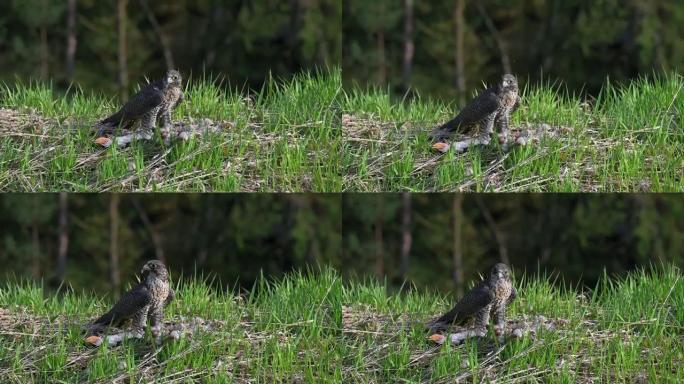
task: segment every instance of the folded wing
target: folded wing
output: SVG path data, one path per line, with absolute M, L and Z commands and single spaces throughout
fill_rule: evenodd
M 485 283 L 481 282 L 475 287 L 466 293 L 456 304 L 451 310 L 439 318 L 431 321 L 427 326 L 432 331 L 437 331 L 446 329 L 451 324 L 461 324 L 476 314 L 480 310 L 489 304 L 493 301 L 493 293 Z
M 151 302 L 151 294 L 147 287 L 143 284 L 139 284 L 124 294 L 121 298 L 112 308 L 112 309 L 94 321 L 92 324 L 102 326 L 108 326 L 110 325 L 118 327 Z

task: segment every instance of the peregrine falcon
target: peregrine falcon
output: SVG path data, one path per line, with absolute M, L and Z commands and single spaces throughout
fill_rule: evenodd
M 181 74 L 176 70 L 169 70 L 164 79 L 153 82 L 145 86 L 124 105 L 119 111 L 96 124 L 97 136 L 110 135 L 117 127 L 130 128 L 136 121 L 140 121 L 140 129 L 148 131 L 154 130 L 157 119 L 161 120 L 163 128 L 168 129 L 171 123 L 171 113 L 184 98 L 181 87 L 182 79 Z
M 510 115 L 519 107 L 520 103 L 517 80 L 514 75 L 504 74 L 500 83 L 483 91 L 460 111 L 456 117 L 432 131 L 430 135 L 436 141 L 443 141 L 456 131 L 463 133 L 471 133 L 474 127 L 480 124 L 485 128 L 478 134 L 478 139 L 488 139 L 493 132 L 495 123 L 499 125 L 503 136 L 507 139 L 509 131 L 508 127 Z
M 516 290 L 512 283 L 510 269 L 506 264 L 498 263 L 491 269 L 490 276 L 465 294 L 450 311 L 439 318 L 431 321 L 427 325 L 428 329 L 434 332 L 445 330 L 451 324 L 463 324 L 471 317 L 475 317 L 475 329 L 484 336 L 489 322 L 490 313 L 494 318 L 495 326 L 494 330 L 499 335 L 503 334 L 505 327 L 505 314 L 506 308 L 517 296 Z
M 160 260 L 151 260 L 144 265 L 141 272 L 142 281 L 125 293 L 117 303 L 106 313 L 87 326 L 89 334 L 94 335 L 101 334 L 107 326 L 121 327 L 130 320 L 133 332 L 140 335 L 144 334 L 144 328 L 149 316 L 151 325 L 154 328 L 163 322 L 163 310 L 173 299 L 175 295 L 169 285 L 167 269 Z

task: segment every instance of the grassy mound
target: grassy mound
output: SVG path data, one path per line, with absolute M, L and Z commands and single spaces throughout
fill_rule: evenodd
M 351 191 L 684 191 L 684 79 L 680 74 L 638 80 L 623 86 L 607 82 L 599 96 L 594 100 L 586 100 L 561 92 L 560 87 L 549 84 L 536 87 L 525 87 L 522 91 L 522 107 L 513 116 L 512 126 L 544 123 L 562 128 L 562 137 L 543 140 L 539 144 L 516 148 L 506 155 L 496 146 L 473 148 L 464 154 L 449 153 L 441 155 L 433 151 L 427 134 L 434 127 L 452 118 L 455 114 L 454 109 L 439 102 L 418 99 L 410 102 L 393 103 L 388 92 L 377 89 L 351 89 L 342 98 L 341 102 L 345 117 L 343 126 L 344 148 L 342 160 L 344 172 L 344 189 Z
M 78 382 L 93 381 L 140 382 L 291 382 L 371 383 L 424 382 L 439 383 L 492 381 L 561 383 L 592 382 L 681 382 L 684 378 L 684 282 L 680 271 L 674 267 L 636 272 L 619 279 L 604 276 L 595 289 L 583 292 L 558 286 L 546 278 L 517 277 L 519 296 L 508 313 L 511 320 L 542 316 L 555 323 L 555 328 L 498 344 L 491 334 L 485 339 L 470 339 L 460 346 L 436 346 L 428 341 L 422 323 L 449 308 L 453 299 L 416 289 L 400 295 L 390 295 L 385 285 L 374 281 L 342 283 L 338 273 L 328 269 L 315 273 L 293 273 L 278 282 L 262 278 L 248 295 L 214 291 L 201 281 L 181 278 L 176 285 L 178 298 L 167 310 L 166 321 L 198 317 L 214 323 L 214 329 L 156 346 L 151 336 L 143 340 L 127 340 L 119 347 L 88 348 L 84 343 L 81 325 L 106 309 L 111 304 L 89 294 L 66 293 L 60 296 L 46 295 L 40 285 L 28 283 L 12 284 L 0 289 L 0 374 L 5 382 Z
M 215 322 L 214 329 L 156 346 L 151 335 L 143 340 L 127 340 L 116 348 L 101 347 L 96 349 L 85 346 L 81 325 L 112 305 L 90 295 L 68 292 L 61 297 L 45 296 L 41 287 L 34 284 L 18 284 L 0 291 L 0 367 L 3 382 L 93 382 L 97 381 L 136 382 L 193 382 L 214 383 L 237 382 L 340 382 L 342 367 L 337 344 L 339 337 L 341 283 L 339 277 L 330 270 L 318 274 L 293 274 L 280 281 L 261 280 L 250 294 L 243 296 L 216 292 L 200 281 L 184 280 L 177 284 L 178 299 L 169 306 L 166 313 L 166 321 L 198 317 Z
M 150 143 L 136 142 L 124 149 L 111 148 L 104 150 L 93 144 L 94 137 L 90 130 L 94 123 L 117 109 L 118 103 L 98 95 L 87 95 L 79 90 L 68 92 L 66 96 L 56 96 L 51 86 L 43 83 L 6 85 L 0 89 L 0 131 L 0 191 L 305 191 L 328 192 L 341 190 L 341 173 L 338 155 L 341 142 L 336 99 L 341 87 L 341 75 L 339 69 L 327 73 L 303 74 L 286 81 L 270 80 L 263 89 L 246 98 L 246 93 L 224 88 L 219 82 L 208 79 L 191 79 L 186 83 L 185 100 L 174 113 L 174 120 L 199 120 L 206 118 L 227 123 L 231 127 L 224 132 L 165 146 L 161 137 Z
M 388 296 L 386 287 L 378 283 L 350 284 L 343 293 L 343 302 L 350 303 L 343 313 L 344 335 L 343 351 L 345 376 L 356 382 L 421 382 L 442 383 L 465 382 L 512 382 L 575 383 L 604 382 L 681 382 L 684 378 L 684 351 L 681 347 L 684 340 L 684 281 L 679 270 L 673 267 L 658 271 L 633 273 L 623 279 L 610 279 L 606 275 L 593 291 L 579 293 L 574 289 L 558 287 L 545 278 L 518 278 L 519 297 L 509 310 L 508 317 L 513 320 L 542 315 L 556 324 L 556 329 L 497 344 L 491 330 L 488 341 L 469 339 L 461 346 L 433 346 L 425 341 L 426 334 L 420 324 L 452 307 L 454 301 L 438 295 L 414 291 L 402 296 Z

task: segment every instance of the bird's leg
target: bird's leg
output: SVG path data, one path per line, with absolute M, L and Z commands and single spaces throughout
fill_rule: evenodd
M 485 145 L 490 143 L 492 133 L 494 132 L 495 114 L 491 114 L 485 118 L 482 131 L 479 135 L 470 140 L 471 144 L 480 145 Z
M 496 118 L 497 113 L 492 113 L 484 119 L 484 127 L 483 132 L 481 136 L 485 136 L 490 137 L 494 131 L 494 126 Z
M 170 123 L 171 118 L 170 117 L 170 112 L 169 108 L 163 108 L 161 113 L 159 117 L 160 118 L 160 122 L 162 127 L 167 127 Z
M 172 128 L 171 117 L 171 108 L 167 106 L 168 107 L 163 107 L 159 114 L 161 124 L 160 133 L 162 138 L 167 145 L 169 144 L 171 128 Z
M 146 306 L 135 313 L 131 321 L 131 330 L 134 335 L 141 337 L 144 335 L 144 329 L 146 324 L 147 316 L 149 310 L 149 306 Z
M 489 322 L 491 308 L 491 304 L 490 304 L 478 311 L 475 316 L 475 332 L 482 336 L 486 335 L 487 331 L 487 327 Z
M 158 337 L 161 335 L 163 324 L 163 312 L 161 308 L 157 309 L 153 309 L 149 315 L 151 327 L 151 331 L 154 337 Z
M 499 340 L 503 339 L 505 331 L 505 305 L 500 305 L 497 309 L 493 311 L 494 324 L 494 330 L 495 334 Z
M 171 108 L 164 108 L 161 114 L 160 113 L 161 126 L 166 129 L 170 129 L 171 125 Z
M 161 309 L 157 309 L 159 310 L 152 310 L 149 316 L 150 318 L 150 325 L 154 327 L 163 323 L 163 313 Z
M 141 132 L 141 136 L 147 139 L 151 138 L 153 136 L 156 125 L 156 121 L 158 109 L 149 112 L 144 115 L 141 122 L 140 128 Z
M 501 136 L 503 136 L 503 145 L 502 147 L 504 151 L 508 151 L 509 141 L 509 133 L 510 135 L 509 126 L 509 113 L 505 112 L 504 112 L 499 121 Z
M 507 143 L 508 142 L 509 134 L 510 136 L 509 123 L 509 118 L 508 114 L 505 114 L 503 118 L 501 120 L 501 132 L 505 139 Z

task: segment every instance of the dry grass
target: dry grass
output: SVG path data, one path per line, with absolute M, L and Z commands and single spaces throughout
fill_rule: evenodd
M 342 155 L 345 191 L 473 191 L 506 192 L 684 191 L 684 135 L 681 130 L 684 125 L 684 82 L 679 74 L 660 78 L 642 79 L 620 87 L 608 83 L 596 99 L 581 100 L 577 97 L 562 93 L 558 87 L 543 85 L 525 88 L 522 95 L 523 105 L 513 116 L 511 126 L 517 139 L 529 135 L 529 145 L 519 145 L 506 152 L 494 141 L 488 146 L 471 147 L 462 155 L 452 150 L 443 155 L 433 149 L 428 134 L 433 128 L 453 117 L 457 111 L 436 101 L 416 99 L 411 101 L 394 102 L 386 91 L 375 89 L 348 89 L 343 102 L 343 132 L 346 148 Z M 548 127 L 544 135 L 539 134 L 539 127 Z

